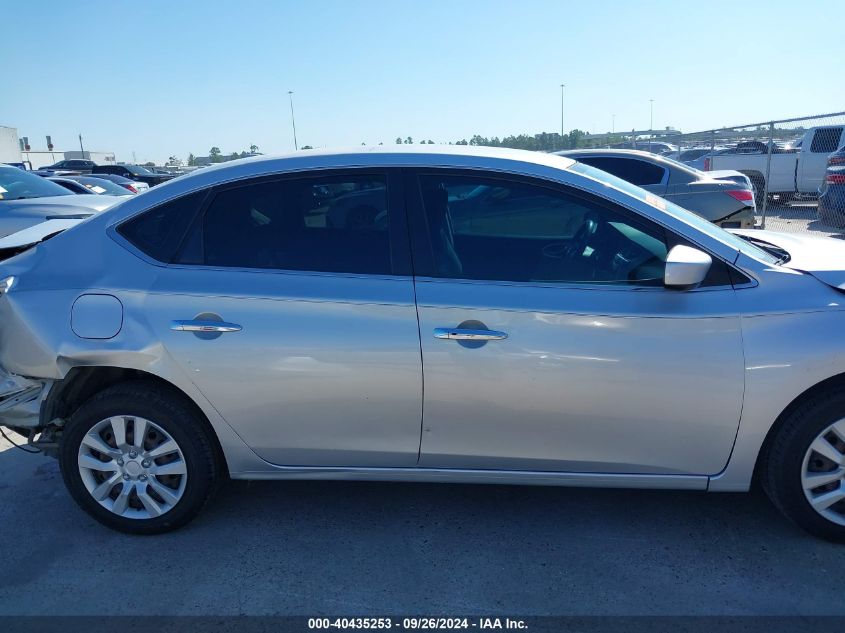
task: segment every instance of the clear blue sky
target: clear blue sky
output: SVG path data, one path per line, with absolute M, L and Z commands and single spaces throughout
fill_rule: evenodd
M 225 153 L 247 149 L 252 142 L 269 154 L 293 149 L 287 91 L 293 90 L 299 144 L 322 146 L 392 143 L 397 136 L 446 142 L 478 135 L 492 136 L 560 130 L 560 83 L 566 83 L 565 126 L 593 132 L 609 131 L 613 113 L 617 130 L 649 127 L 649 98 L 654 98 L 654 127 L 673 126 L 688 131 L 775 118 L 845 110 L 845 87 L 841 66 L 845 0 L 648 1 L 558 0 L 282 1 L 145 0 L 141 2 L 0 0 L 3 34 L 1 39 L 0 124 L 15 127 L 42 150 L 49 133 L 59 149 L 75 149 L 81 131 L 88 149 L 116 151 L 118 160 L 163 161 L 170 155 L 205 154 L 215 144 Z

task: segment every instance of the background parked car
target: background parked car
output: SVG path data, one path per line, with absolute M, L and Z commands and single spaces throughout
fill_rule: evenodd
M 770 157 L 767 143 L 760 141 L 744 141 L 737 144 L 733 151 L 725 152 L 706 160 L 705 171 L 729 169 L 736 170 L 748 175 L 755 187 L 758 206 L 762 203 L 763 192 L 785 196 L 797 194 L 815 195 L 824 181 L 828 155 L 845 145 L 845 136 L 842 125 L 809 128 L 799 144 L 777 143 Z M 769 175 L 768 184 L 765 177 L 768 169 Z
M 103 195 L 126 196 L 136 195 L 137 191 L 133 191 L 107 179 L 90 176 L 71 176 L 58 176 L 49 178 L 49 180 L 56 183 L 77 194 L 90 194 Z
M 826 224 L 839 228 L 845 228 L 845 146 L 829 157 L 824 182 L 820 190 L 818 209 L 819 219 Z
M 692 164 L 692 162 L 716 151 L 720 151 L 726 148 L 721 146 L 713 147 L 708 146 L 704 147 L 700 147 L 683 149 L 678 151 L 662 155 L 686 164 Z M 701 170 L 701 167 L 695 167 L 700 170 Z
M 112 206 L 122 199 L 113 196 L 75 195 L 56 183 L 15 167 L 0 165 L 0 260 L 10 257 L 26 247 L 70 226 L 68 220 L 81 220 Z M 13 236 L 20 236 L 14 239 L 1 239 Z
M 755 205 L 751 184 L 746 177 L 738 173 L 724 175 L 733 179 L 717 178 L 678 162 L 646 152 L 631 150 L 571 150 L 557 153 L 602 170 L 667 199 L 725 228 L 753 228 L 755 224 Z
M 155 173 L 144 167 L 136 165 L 98 165 L 91 172 L 95 174 L 111 174 L 125 177 L 135 181 L 143 182 L 147 183 L 150 187 L 163 183 L 173 178 L 172 175 L 159 174 Z
M 119 185 L 133 193 L 142 193 L 150 189 L 150 185 L 145 182 L 130 179 L 122 176 L 111 174 L 98 173 L 91 175 L 100 179 L 107 180 Z
M 659 155 L 662 154 L 668 154 L 673 152 L 677 152 L 679 148 L 675 145 L 664 141 L 658 141 L 638 140 L 636 141 L 630 141 L 613 145 L 610 149 L 633 149 L 647 152 Z
M 47 171 L 51 172 L 62 171 L 72 171 L 82 173 L 90 173 L 96 165 L 93 161 L 80 159 L 70 159 L 66 160 L 63 160 L 46 167 L 41 168 L 41 171 Z

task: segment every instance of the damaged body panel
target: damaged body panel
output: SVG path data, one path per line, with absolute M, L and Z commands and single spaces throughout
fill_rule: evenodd
M 40 407 L 49 390 L 53 381 L 33 380 L 6 374 L 0 367 L 0 425 L 18 428 L 37 428 L 40 424 Z

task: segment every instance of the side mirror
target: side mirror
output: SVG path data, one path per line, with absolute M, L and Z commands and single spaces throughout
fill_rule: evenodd
M 683 245 L 677 245 L 669 251 L 666 262 L 664 277 L 664 287 L 681 290 L 693 289 L 703 282 L 712 264 L 712 258 L 707 254 L 699 250 Z

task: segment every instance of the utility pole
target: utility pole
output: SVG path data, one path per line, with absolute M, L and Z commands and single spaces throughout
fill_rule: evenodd
M 649 151 L 650 153 L 652 148 L 653 132 L 653 105 L 654 99 L 649 99 L 650 103 L 650 125 L 649 129 L 650 133 L 649 140 Z
M 294 141 L 295 146 L 295 150 L 298 150 L 298 145 L 296 135 L 295 120 L 294 113 L 294 109 L 292 99 L 293 91 L 288 91 L 290 102 L 292 125 Z
M 565 133 L 564 130 L 564 122 L 565 100 L 565 89 L 566 85 L 561 83 L 561 130 L 560 135 L 561 133 L 561 139 L 563 139 Z
M 615 132 L 615 114 L 612 114 L 612 134 L 616 133 Z
M 85 157 L 84 155 L 83 138 L 81 133 L 79 133 L 79 139 L 81 154 L 82 154 L 81 158 L 84 159 Z

